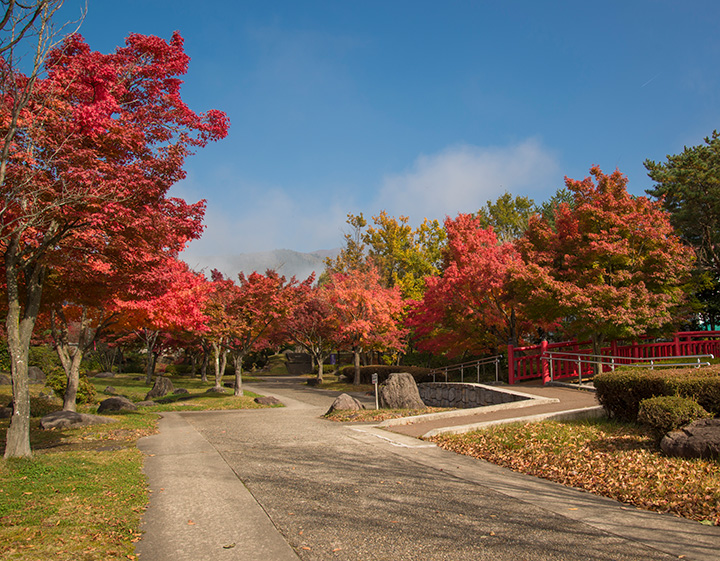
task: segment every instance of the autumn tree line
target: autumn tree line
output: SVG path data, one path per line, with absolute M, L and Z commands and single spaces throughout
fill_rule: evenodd
M 348 215 L 348 232 L 341 252 L 318 278 L 287 279 L 272 271 L 228 278 L 218 271 L 195 272 L 178 258 L 181 251 L 202 233 L 205 202 L 190 203 L 167 195 L 171 186 L 183 178 L 185 157 L 228 134 L 229 122 L 222 111 L 193 112 L 183 101 L 179 90 L 189 62 L 178 32 L 169 39 L 133 34 L 110 55 L 92 51 L 79 33 L 57 31 L 52 20 L 62 0 L 36 0 L 25 5 L 9 0 L 0 21 L 0 121 L 2 128 L 0 143 L 0 238 L 4 324 L 13 384 L 13 412 L 4 456 L 29 456 L 30 403 L 28 365 L 31 344 L 49 343 L 56 351 L 67 380 L 63 408 L 75 410 L 82 361 L 91 350 L 142 345 L 147 383 L 151 383 L 159 357 L 181 353 L 196 363 L 204 379 L 213 372 L 215 388 L 220 388 L 228 360 L 235 373 L 234 393 L 242 395 L 242 370 L 250 353 L 292 344 L 304 348 L 317 364 L 319 380 L 330 352 L 351 352 L 358 384 L 361 359 L 371 354 L 398 363 L 421 351 L 449 359 L 498 353 L 504 345 L 550 337 L 590 338 L 597 349 L 605 340 L 664 333 L 696 316 L 715 321 L 719 269 L 720 163 L 718 134 L 662 163 L 645 162 L 655 186 L 646 197 L 629 195 L 626 178 L 618 170 L 608 175 L 595 166 L 584 180 L 569 180 L 550 200 L 539 206 L 529 199 L 507 193 L 476 211 L 412 226 L 407 217 Z

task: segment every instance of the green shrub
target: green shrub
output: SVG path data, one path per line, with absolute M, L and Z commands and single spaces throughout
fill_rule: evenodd
M 417 383 L 432 381 L 432 376 L 427 375 L 432 369 L 420 367 L 389 365 L 391 366 L 381 365 L 373 365 L 369 366 L 360 366 L 360 384 L 368 384 L 372 383 L 372 373 L 378 373 L 378 382 L 381 383 L 387 379 L 391 373 L 399 373 L 403 372 L 410 373 L 414 378 Z M 354 366 L 344 366 L 338 370 L 338 375 L 345 378 L 350 383 L 354 382 L 355 371 Z
M 54 369 L 61 366 L 59 359 L 55 351 L 48 346 L 42 345 L 38 346 L 34 346 L 29 348 L 29 366 L 38 366 L 46 375 Z
M 89 381 L 86 376 L 81 375 L 79 379 L 78 389 L 76 399 L 77 404 L 86 404 L 95 402 L 96 391 L 95 387 Z M 67 376 L 63 370 L 56 368 L 47 377 L 46 382 L 46 386 L 50 387 L 60 397 L 64 396 L 67 385 Z
M 652 370 L 645 368 L 629 368 L 600 374 L 594 377 L 593 383 L 597 391 L 598 401 L 605 409 L 610 417 L 632 422 L 637 420 L 640 402 L 653 397 L 677 395 L 693 399 L 711 413 L 716 415 L 720 414 L 720 366 L 711 366 L 699 369 L 691 368 L 656 369 Z
M 665 434 L 683 427 L 696 420 L 712 416 L 704 408 L 691 398 L 676 396 L 660 396 L 643 400 L 639 406 L 638 421 L 652 430 L 657 439 L 661 439 Z

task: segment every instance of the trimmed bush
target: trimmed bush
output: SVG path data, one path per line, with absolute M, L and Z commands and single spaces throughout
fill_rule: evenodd
M 720 415 L 720 365 L 697 369 L 692 368 L 657 369 L 651 370 L 644 368 L 629 368 L 600 374 L 594 377 L 593 382 L 597 391 L 598 401 L 605 409 L 610 417 L 632 422 L 637 420 L 640 402 L 653 397 L 677 395 L 693 399 L 713 415 Z
M 79 379 L 78 389 L 76 399 L 76 404 L 86 404 L 95 402 L 96 391 L 95 387 L 88 380 L 86 376 L 81 375 Z M 47 376 L 46 386 L 52 388 L 56 395 L 62 398 L 64 396 L 67 385 L 67 376 L 62 369 L 54 369 L 52 373 Z
M 420 367 L 389 365 L 391 366 L 381 365 L 360 366 L 361 384 L 372 384 L 372 373 L 378 373 L 378 382 L 381 383 L 387 379 L 391 373 L 398 373 L 403 372 L 410 373 L 414 378 L 417 383 L 432 381 L 432 377 L 427 375 L 432 369 Z M 338 374 L 351 383 L 354 381 L 355 371 L 354 366 L 345 366 L 339 369 Z
M 679 396 L 660 396 L 643 400 L 639 406 L 638 421 L 651 429 L 658 441 L 669 432 L 680 429 L 696 420 L 711 417 L 709 413 L 693 399 Z

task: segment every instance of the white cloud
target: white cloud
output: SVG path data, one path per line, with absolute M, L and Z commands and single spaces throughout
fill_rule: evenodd
M 505 147 L 481 147 L 466 145 L 452 146 L 436 154 L 419 156 L 411 169 L 404 173 L 385 177 L 376 202 L 379 210 L 385 210 L 392 216 L 408 215 L 414 224 L 426 217 L 442 219 L 447 215 L 454 216 L 460 212 L 474 212 L 506 191 L 516 195 L 532 196 L 533 192 L 545 191 L 548 185 L 557 181 L 559 167 L 554 154 L 535 139 L 530 139 L 518 144 Z
M 442 220 L 447 215 L 454 216 L 459 212 L 475 212 L 489 200 L 494 200 L 506 190 L 515 195 L 537 196 L 540 202 L 562 185 L 555 156 L 537 140 L 531 139 L 515 145 L 504 147 L 453 146 L 435 154 L 419 156 L 408 171 L 379 179 L 377 193 L 366 193 L 363 198 L 372 202 L 358 206 L 349 187 L 328 186 L 311 194 L 302 191 L 249 183 L 231 172 L 224 172 L 216 182 L 224 187 L 207 192 L 206 228 L 202 238 L 191 243 L 182 256 L 191 264 L 201 256 L 216 256 L 284 249 L 306 252 L 339 247 L 343 244 L 343 233 L 347 231 L 346 214 L 363 212 L 367 219 L 385 209 L 391 216 L 407 215 L 415 225 L 427 217 Z M 174 195 L 197 201 L 202 190 L 197 181 L 191 176 L 174 189 Z
M 224 206 L 221 201 L 209 201 L 205 217 L 205 230 L 201 239 L 191 243 L 183 256 L 192 266 L 193 256 L 232 255 L 280 249 L 290 249 L 298 251 L 312 251 L 340 246 L 342 239 L 342 230 L 345 222 L 347 210 L 338 204 L 321 202 L 294 197 L 280 189 L 257 190 L 249 189 L 243 205 Z

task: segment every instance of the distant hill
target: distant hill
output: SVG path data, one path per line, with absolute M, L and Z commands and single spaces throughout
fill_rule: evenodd
M 254 271 L 263 273 L 268 269 L 273 269 L 287 278 L 294 276 L 299 280 L 304 280 L 315 271 L 317 277 L 325 268 L 324 261 L 327 256 L 333 258 L 339 254 L 340 249 L 320 250 L 308 253 L 304 253 L 286 249 L 280 249 L 272 251 L 231 255 L 207 256 L 182 256 L 192 269 L 203 270 L 208 278 L 212 269 L 217 269 L 230 278 L 236 279 L 238 274 L 242 272 L 248 275 Z

